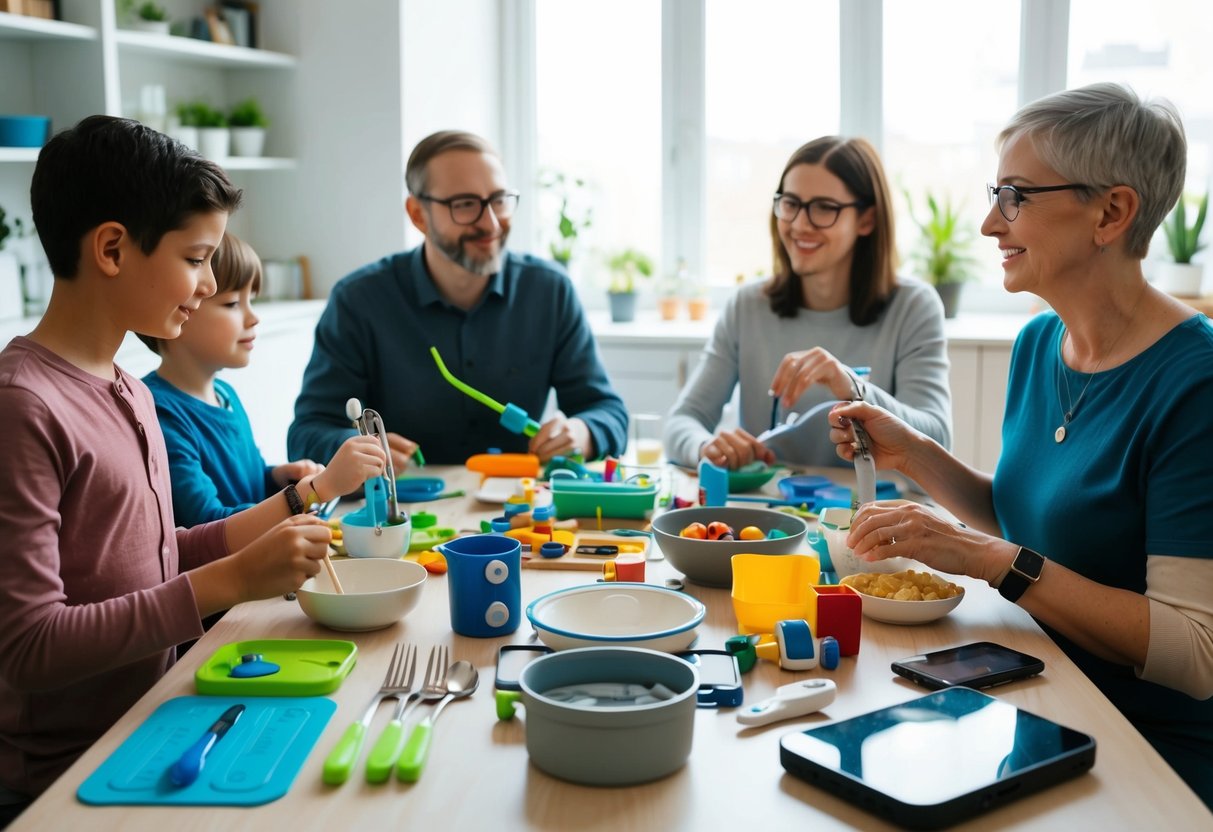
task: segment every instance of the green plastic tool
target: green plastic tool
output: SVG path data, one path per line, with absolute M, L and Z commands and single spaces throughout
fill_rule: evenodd
M 436 363 L 440 372 L 446 381 L 468 396 L 500 414 L 500 424 L 511 432 L 533 437 L 537 434 L 540 427 L 539 423 L 529 417 L 525 411 L 513 404 L 502 404 L 458 379 L 448 370 L 436 348 L 431 345 L 430 352 Z

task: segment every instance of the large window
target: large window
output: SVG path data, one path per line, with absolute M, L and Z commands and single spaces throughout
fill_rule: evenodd
M 738 3 L 733 0 L 707 0 L 705 81 L 706 93 L 706 189 L 705 277 L 710 284 L 732 284 L 737 275 L 751 277 L 758 271 L 769 273 L 772 264 L 769 225 L 771 198 L 783 168 L 794 149 L 815 137 L 838 133 L 840 105 L 839 64 L 839 12 L 837 0 L 771 0 L 761 3 Z
M 536 216 L 539 251 L 548 257 L 550 243 L 562 243 L 558 230 L 561 195 L 568 195 L 568 218 L 579 225 L 589 210 L 590 227 L 580 229 L 572 248 L 569 271 L 584 292 L 606 287 L 603 260 L 621 249 L 634 248 L 657 261 L 661 237 L 661 5 L 647 0 L 615 0 L 607 5 L 597 0 L 537 0 L 536 5 L 536 158 L 541 181 L 550 182 L 558 173 L 564 177 L 564 186 L 535 189 L 540 204 Z

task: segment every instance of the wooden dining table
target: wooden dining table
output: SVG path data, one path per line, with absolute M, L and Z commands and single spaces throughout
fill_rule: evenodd
M 1213 814 L 1027 614 L 980 581 L 954 577 L 966 590 L 964 599 L 947 617 L 923 625 L 895 625 L 864 618 L 859 655 L 843 658 L 838 669 L 788 672 L 765 660 L 744 677 L 744 700 L 757 703 L 783 684 L 819 674 L 834 679 L 838 698 L 821 712 L 756 729 L 738 724 L 734 709 L 697 709 L 692 750 L 685 767 L 657 782 L 625 787 L 587 787 L 555 779 L 528 762 L 525 711 L 510 721 L 498 721 L 494 706 L 493 681 L 498 647 L 532 640 L 528 621 L 507 637 L 481 639 L 458 636 L 451 629 L 446 576 L 429 575 L 418 607 L 386 629 L 356 633 L 333 632 L 311 621 L 294 601 L 278 597 L 240 605 L 228 612 L 200 641 L 9 828 L 16 830 L 111 830 L 158 832 L 197 830 L 518 830 L 713 830 L 895 828 L 876 817 L 783 771 L 778 757 L 781 736 L 919 697 L 926 691 L 891 673 L 892 660 L 973 641 L 993 641 L 1042 658 L 1044 674 L 994 689 L 995 697 L 1096 737 L 1097 751 L 1093 771 L 970 820 L 956 829 L 1212 829 Z M 338 707 L 284 798 L 256 807 L 89 806 L 76 799 L 78 787 L 167 699 L 195 695 L 194 671 L 221 646 L 245 639 L 351 639 L 358 647 L 357 665 L 331 697 Z M 382 681 L 395 644 L 413 643 L 423 658 L 434 645 L 448 645 L 452 659 L 470 660 L 480 671 L 481 684 L 474 696 L 451 702 L 437 724 L 428 765 L 418 783 L 367 784 L 365 754 L 390 717 L 390 704 L 381 704 L 353 776 L 343 786 L 326 786 L 321 777 L 323 761 L 348 725 L 359 718 Z M 477 476 L 463 468 L 430 466 L 423 473 L 444 477 L 447 489 L 465 489 L 467 496 L 407 506 L 437 514 L 440 525 L 469 530 L 501 512 L 501 506 L 476 501 Z M 718 648 L 737 631 L 729 590 L 686 583 L 685 591 L 707 605 L 696 648 Z M 594 572 L 524 568 L 520 574 L 523 605 L 548 592 L 595 581 Z M 646 579 L 653 584 L 681 576 L 656 550 L 649 556 Z M 675 493 L 694 494 L 695 483 L 667 468 Z M 606 520 L 607 527 L 643 525 L 643 521 Z M 846 471 L 828 469 L 830 478 L 847 483 Z M 582 518 L 582 529 L 593 530 L 597 520 Z

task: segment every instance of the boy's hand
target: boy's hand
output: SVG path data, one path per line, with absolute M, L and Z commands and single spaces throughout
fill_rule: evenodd
M 303 459 L 276 466 L 272 469 L 271 476 L 278 489 L 284 488 L 288 483 L 297 482 L 308 476 L 318 474 L 323 470 L 324 466 L 309 459 Z
M 377 438 L 368 436 L 352 436 L 343 443 L 325 468 L 313 477 L 307 485 L 309 490 L 316 493 L 322 503 L 339 496 L 357 491 L 369 479 L 382 475 L 385 467 L 385 455 Z
M 311 515 L 297 515 L 280 522 L 250 544 L 231 556 L 235 566 L 235 575 L 241 588 L 239 601 L 257 600 L 293 592 L 308 578 L 317 574 L 331 539 L 331 530 L 327 523 Z

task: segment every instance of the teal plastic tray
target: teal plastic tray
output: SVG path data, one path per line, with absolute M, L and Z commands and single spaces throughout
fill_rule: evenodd
M 341 640 L 295 639 L 267 639 L 229 643 L 219 648 L 195 673 L 195 684 L 198 694 L 220 696 L 318 696 L 336 691 L 356 663 L 357 647 L 353 642 Z M 279 665 L 281 670 L 271 675 L 251 678 L 235 678 L 230 675 L 232 668 L 241 663 L 241 657 L 246 654 L 260 654 L 264 660 Z
M 641 485 L 624 483 L 607 483 L 567 478 L 559 478 L 549 481 L 557 516 L 562 519 L 574 517 L 596 517 L 600 509 L 602 517 L 641 519 L 649 519 L 653 513 L 658 493 L 658 484 Z

